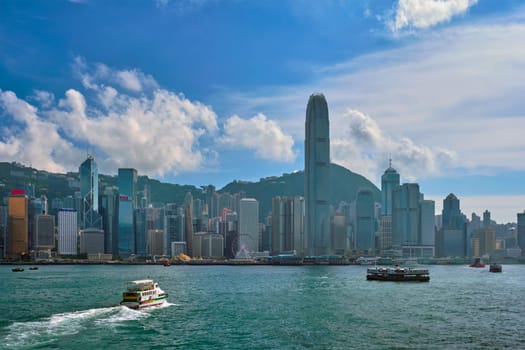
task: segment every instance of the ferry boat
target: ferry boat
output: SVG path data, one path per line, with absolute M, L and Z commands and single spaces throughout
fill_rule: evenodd
M 500 264 L 495 263 L 491 263 L 489 267 L 489 272 L 502 272 L 502 265 Z
M 157 306 L 165 303 L 168 294 L 163 291 L 155 281 L 148 279 L 143 280 L 137 280 L 128 282 L 126 291 L 123 294 L 123 299 L 120 304 L 121 305 L 134 309 L 141 309 L 147 307 Z
M 482 262 L 480 258 L 475 258 L 474 262 L 470 264 L 470 267 L 480 268 L 484 268 L 485 267 L 485 263 Z
M 406 282 L 427 282 L 430 280 L 429 271 L 428 269 L 416 268 L 406 268 L 396 267 L 392 268 L 388 267 L 376 267 L 372 268 L 367 268 L 367 280 L 385 281 Z

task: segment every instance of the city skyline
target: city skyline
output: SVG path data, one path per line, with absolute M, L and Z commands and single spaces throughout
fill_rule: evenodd
M 497 222 L 516 222 L 516 215 L 525 209 L 525 168 L 519 161 L 525 147 L 520 131 L 525 125 L 521 95 L 524 85 L 524 49 L 518 44 L 525 33 L 525 7 L 514 1 L 430 1 L 419 7 L 415 1 L 402 0 L 375 3 L 326 1 L 321 4 L 270 1 L 263 3 L 207 1 L 150 1 L 121 6 L 92 1 L 36 2 L 3 2 L 0 6 L 0 116 L 0 158 L 55 172 L 75 171 L 87 152 L 94 154 L 101 173 L 116 175 L 118 168 L 136 168 L 139 173 L 173 183 L 200 185 L 214 184 L 219 188 L 236 179 L 252 181 L 304 169 L 304 112 L 309 94 L 319 91 L 327 97 L 331 123 L 331 161 L 367 177 L 378 186 L 390 157 L 403 182 L 418 182 L 427 199 L 435 200 L 438 215 L 444 198 L 453 192 L 461 202 L 461 211 L 467 216 L 489 210 Z

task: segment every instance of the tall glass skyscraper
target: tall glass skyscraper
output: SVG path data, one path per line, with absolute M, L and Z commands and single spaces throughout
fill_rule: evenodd
M 367 189 L 360 189 L 357 194 L 356 199 L 356 225 L 355 229 L 356 233 L 356 249 L 362 250 L 366 250 L 375 248 L 375 234 L 376 230 L 375 209 L 373 194 L 371 189 L 365 188 Z
M 330 153 L 329 120 L 327 103 L 323 94 L 312 94 L 309 99 L 306 112 L 305 133 L 305 214 L 306 218 L 305 223 L 306 245 L 305 249 L 306 255 L 314 256 L 331 255 L 330 223 L 330 210 L 329 205 L 330 185 L 329 181 Z
M 98 202 L 99 198 L 98 193 L 98 167 L 92 155 L 88 155 L 87 159 L 79 166 L 80 188 L 80 195 L 82 201 L 80 215 L 81 213 L 81 228 L 102 228 L 101 218 L 98 211 Z
M 393 212 L 392 217 L 392 245 L 395 247 L 400 247 L 404 245 L 419 245 L 419 225 L 420 219 L 419 210 L 421 194 L 420 193 L 418 183 L 407 183 L 395 188 L 393 192 L 393 204 L 392 208 Z
M 126 258 L 135 253 L 135 225 L 134 217 L 137 200 L 137 172 L 135 169 L 127 168 L 118 168 L 118 175 L 119 199 L 118 237 L 118 255 L 122 258 Z
M 388 168 L 387 168 L 381 178 L 381 194 L 382 198 L 381 207 L 381 215 L 384 216 L 386 215 L 391 216 L 392 214 L 392 193 L 395 188 L 400 185 L 400 176 L 397 172 L 391 165 L 391 160 Z

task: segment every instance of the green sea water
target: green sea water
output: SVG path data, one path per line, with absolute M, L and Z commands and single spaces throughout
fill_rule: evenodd
M 503 265 L 503 273 L 489 273 L 488 268 L 478 269 L 465 266 L 429 266 L 431 278 L 429 283 L 405 283 L 366 281 L 366 266 L 117 266 L 43 265 L 38 270 L 13 273 L 10 266 L 0 266 L 0 349 L 505 349 L 525 349 L 525 265 Z M 154 278 L 169 295 L 167 305 L 137 312 L 118 305 L 127 280 Z

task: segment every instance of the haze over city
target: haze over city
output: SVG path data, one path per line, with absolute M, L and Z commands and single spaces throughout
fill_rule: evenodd
M 233 2 L 217 1 L 158 1 L 122 3 L 80 1 L 4 2 L 0 3 L 0 160 L 14 161 L 52 172 L 76 171 L 88 152 L 95 155 L 101 173 L 116 174 L 118 167 L 135 167 L 140 174 L 175 183 L 199 185 L 214 184 L 218 189 L 234 179 L 256 181 L 260 178 L 304 169 L 305 106 L 311 92 L 321 92 L 326 96 L 330 115 L 331 161 L 363 175 L 378 185 L 390 157 L 403 182 L 418 182 L 425 197 L 436 201 L 436 213 L 440 213 L 442 201 L 450 192 L 460 198 L 462 211 L 468 216 L 488 209 L 497 222 L 516 222 L 516 213 L 525 210 L 525 165 L 522 160 L 525 143 L 521 133 L 525 126 L 523 92 L 525 81 L 524 65 L 525 7 L 518 1 L 457 0 L 444 2 L 406 0 L 394 1 L 309 2 L 297 1 Z

